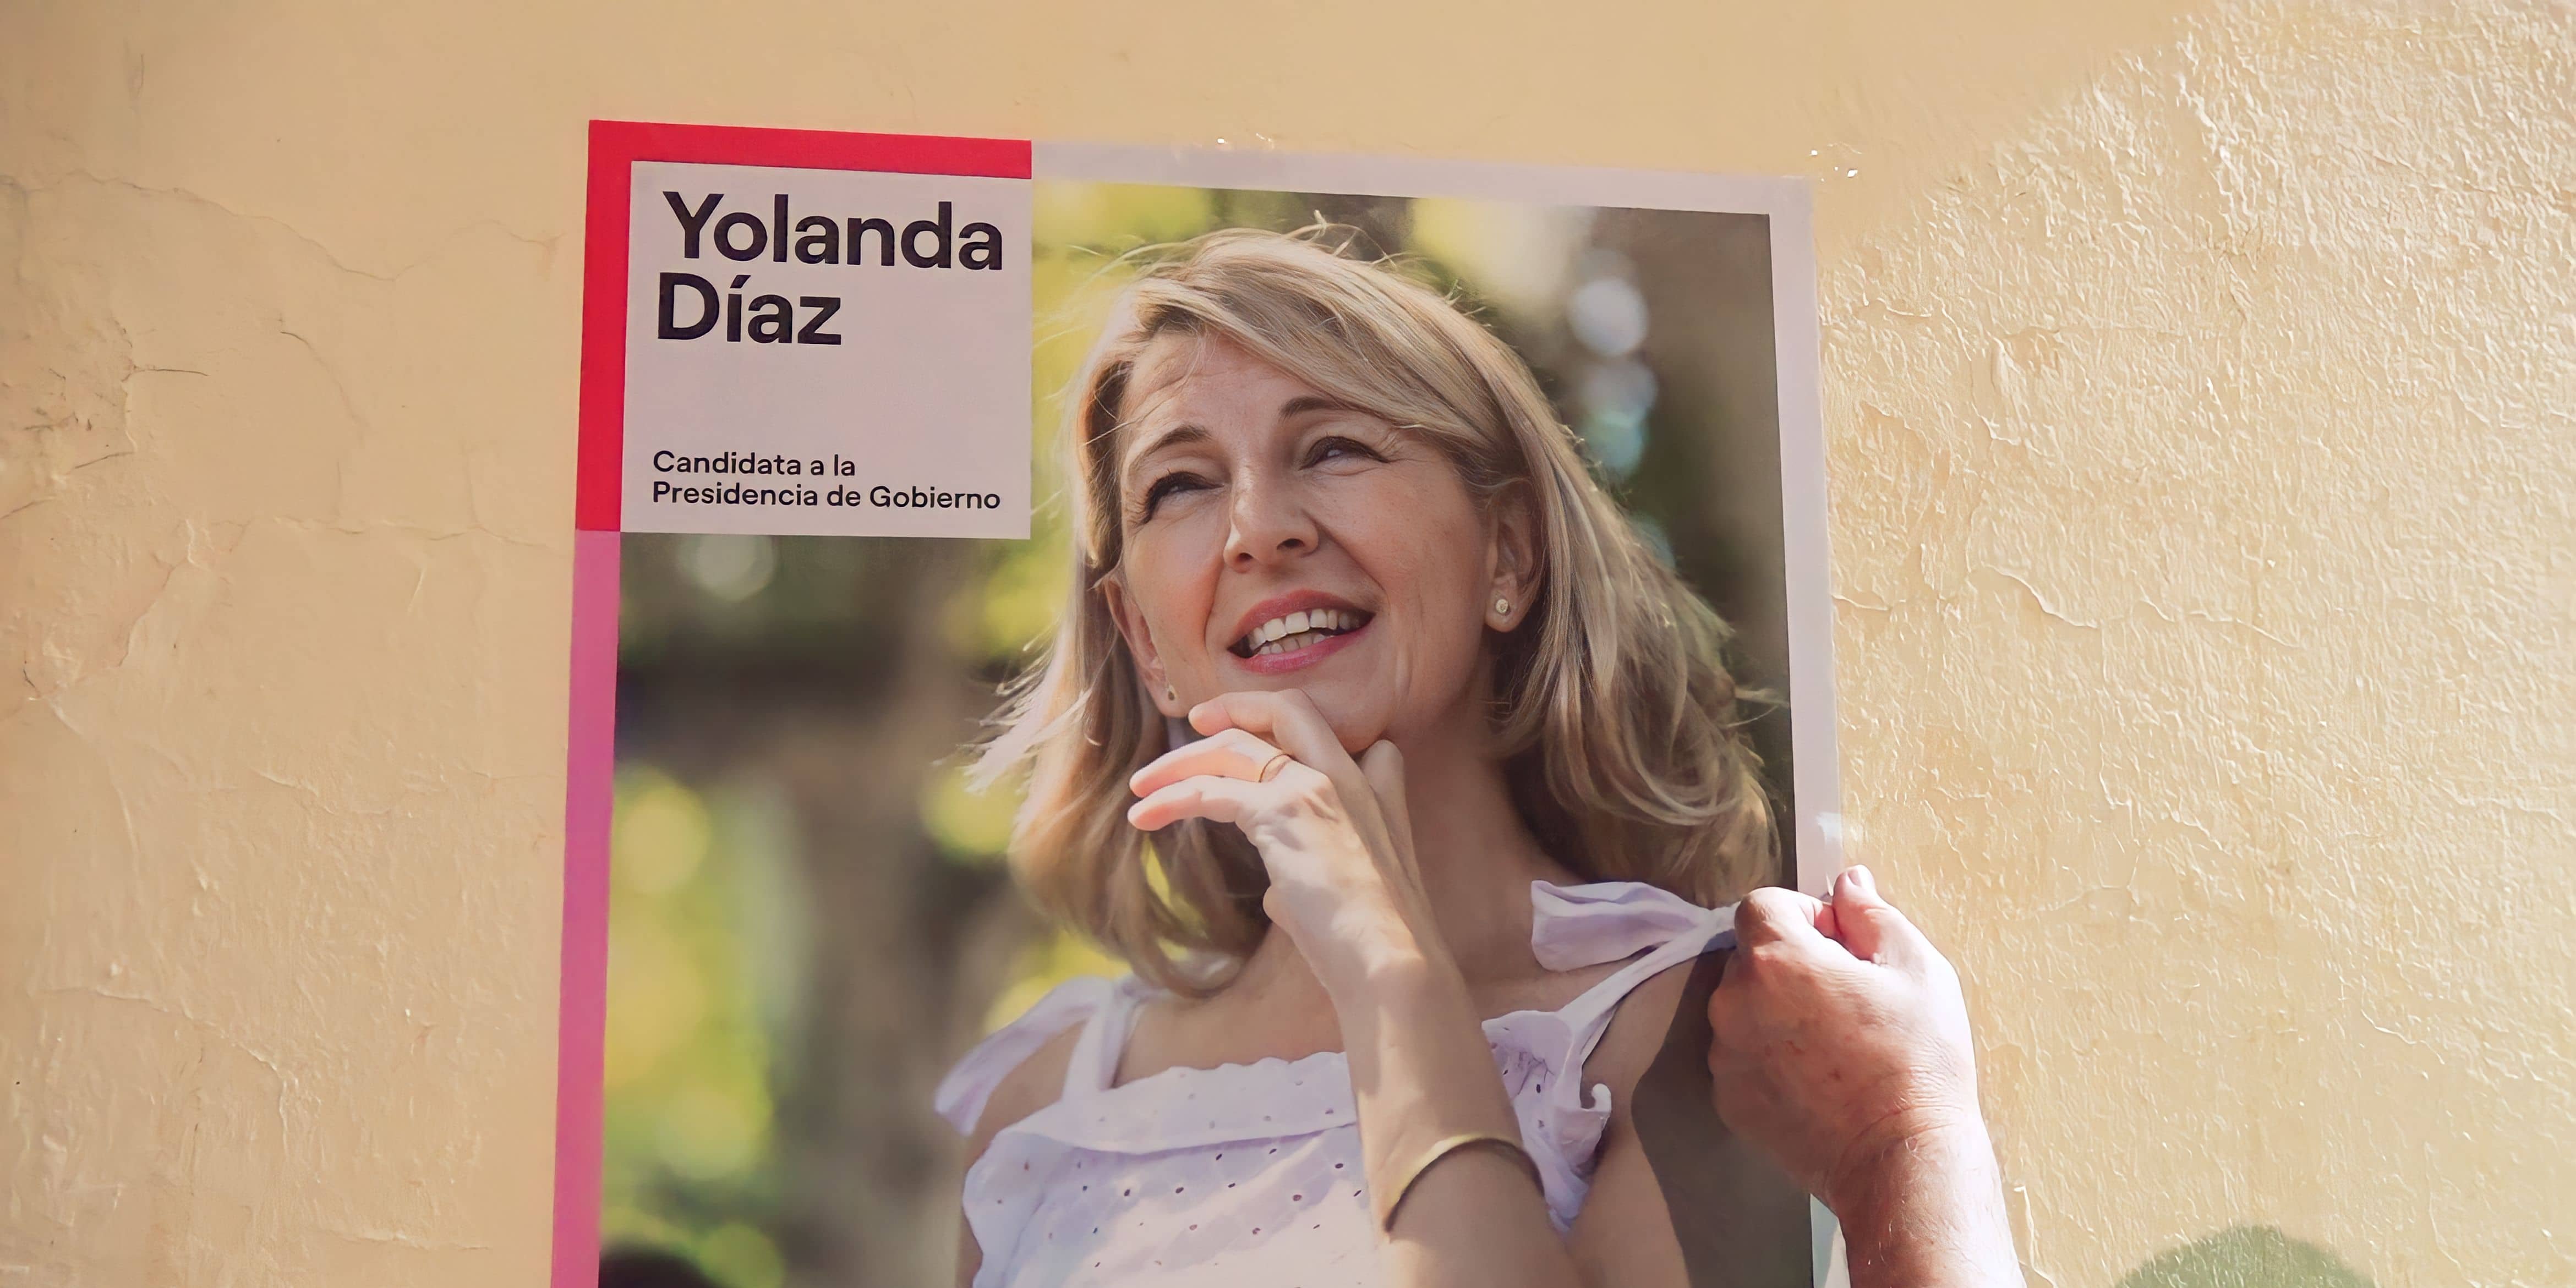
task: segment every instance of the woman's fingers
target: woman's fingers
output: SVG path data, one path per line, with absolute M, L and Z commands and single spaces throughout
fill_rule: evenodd
M 1327 721 L 1302 690 L 1240 691 L 1223 694 L 1193 708 L 1189 715 L 1193 727 L 1210 736 L 1232 728 L 1256 735 L 1291 753 L 1295 760 L 1321 774 L 1332 786 L 1355 821 L 1374 823 L 1377 814 L 1364 776 Z
M 1383 865 L 1410 872 L 1413 853 L 1402 756 L 1392 742 L 1378 741 L 1356 760 L 1346 752 L 1328 723 L 1301 690 L 1231 692 L 1197 705 L 1189 720 L 1205 737 L 1163 755 L 1131 776 L 1130 787 L 1143 798 L 1129 812 L 1131 824 L 1154 831 L 1186 817 L 1248 825 L 1260 811 L 1302 792 L 1328 791 L 1360 842 Z M 1274 787 L 1271 767 L 1283 754 L 1301 777 L 1286 794 Z M 1256 790 L 1247 792 L 1223 785 L 1229 781 Z
M 1158 788 L 1130 807 L 1127 816 L 1131 825 L 1146 832 L 1156 831 L 1187 818 L 1201 818 L 1216 822 L 1240 824 L 1255 814 L 1270 789 L 1264 784 L 1226 776 L 1203 774 L 1179 779 Z
M 1195 730 L 1211 736 L 1228 729 L 1237 729 L 1266 739 L 1337 781 L 1343 776 L 1334 771 L 1352 764 L 1351 758 L 1313 703 L 1301 690 L 1240 691 L 1223 694 L 1193 707 L 1188 717 Z
M 1279 747 L 1243 729 L 1225 729 L 1165 753 L 1130 776 L 1130 790 L 1144 797 L 1171 783 L 1196 775 L 1217 775 L 1259 782 L 1276 774 L 1273 762 L 1284 752 Z

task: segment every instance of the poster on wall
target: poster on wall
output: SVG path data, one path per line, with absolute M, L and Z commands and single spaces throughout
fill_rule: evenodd
M 1707 1092 L 1705 1003 L 1730 943 L 1731 902 L 1758 884 L 1821 888 L 1838 865 L 1813 261 L 1802 180 L 1209 150 L 594 121 L 590 138 L 571 698 L 554 1287 L 1390 1282 L 1384 1230 L 1456 1268 L 1520 1248 L 1619 1284 L 1807 1286 L 1837 1275 L 1831 1219 L 1718 1123 Z M 1503 1135 L 1505 1168 L 1434 1167 L 1397 1196 L 1372 1191 L 1413 1130 Z M 1462 1043 L 1500 1077 L 1416 1074 Z M 1435 1191 L 1480 1205 L 1475 1238 L 1438 1219 Z

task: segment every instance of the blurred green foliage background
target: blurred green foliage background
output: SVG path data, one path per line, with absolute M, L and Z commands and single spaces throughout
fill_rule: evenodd
M 1051 630 L 1069 575 L 1057 402 L 1132 265 L 1124 253 L 1224 226 L 1338 225 L 1356 253 L 1398 255 L 1504 336 L 1528 359 L 1641 529 L 1739 628 L 1738 677 L 1785 693 L 1775 374 L 1767 227 L 1761 217 L 1039 181 L 1035 223 L 1037 512 L 1028 542 L 627 535 L 624 540 L 606 1067 L 605 1244 L 668 1250 L 726 1288 L 948 1282 L 954 1246 L 960 1142 L 930 1111 L 932 1086 L 963 1049 L 1066 976 L 1123 969 L 1093 947 L 1039 923 L 1011 891 L 1001 860 L 1015 799 L 966 789 L 961 752 L 994 706 L 995 691 Z M 1754 726 L 1778 796 L 1789 783 L 1785 710 Z

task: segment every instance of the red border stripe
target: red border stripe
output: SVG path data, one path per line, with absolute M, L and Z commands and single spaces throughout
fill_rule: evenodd
M 652 161 L 875 171 L 1028 179 L 1033 172 L 1030 141 L 596 120 L 590 122 L 586 203 L 582 358 L 576 478 L 575 527 L 587 531 L 617 531 L 621 526 L 625 360 L 625 285 L 628 273 L 629 179 L 633 162 Z
M 628 177 L 632 158 L 622 154 L 614 122 L 595 122 L 591 124 L 586 204 L 583 319 L 575 526 L 580 531 L 618 531 L 620 524 L 625 367 L 624 296 L 628 265 Z

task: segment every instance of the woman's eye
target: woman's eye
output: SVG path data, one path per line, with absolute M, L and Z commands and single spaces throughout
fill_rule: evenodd
M 1345 458 L 1381 459 L 1378 453 L 1366 445 L 1348 437 L 1335 436 L 1319 439 L 1309 451 L 1309 464 L 1318 464 L 1330 459 Z
M 1202 488 L 1207 485 L 1196 476 L 1184 473 L 1164 475 L 1149 487 L 1141 504 L 1141 517 L 1150 518 L 1163 500 L 1170 496 L 1182 492 Z

